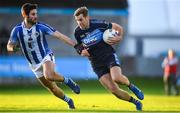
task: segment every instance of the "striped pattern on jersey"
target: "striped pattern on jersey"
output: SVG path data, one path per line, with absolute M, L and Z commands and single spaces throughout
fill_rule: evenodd
M 22 51 L 25 57 L 26 57 L 30 64 L 36 64 L 40 63 L 45 56 L 50 53 L 52 53 L 52 52 L 48 47 L 47 41 L 46 40 L 45 35 L 52 35 L 56 30 L 49 26 L 49 25 L 41 23 L 38 23 L 32 26 L 30 29 L 26 28 L 25 27 L 24 22 L 23 22 L 20 24 L 16 25 L 13 29 L 11 33 L 10 39 L 9 41 L 15 44 L 18 43 L 20 44 Z

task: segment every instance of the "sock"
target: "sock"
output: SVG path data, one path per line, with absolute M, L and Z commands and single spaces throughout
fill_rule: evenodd
M 135 104 L 137 103 L 137 100 L 131 96 L 130 100 L 128 101 Z
M 65 77 L 64 76 L 64 81 L 62 81 L 66 84 L 68 84 L 69 78 Z
M 65 95 L 64 95 L 63 99 L 65 102 L 69 102 L 70 100 L 70 98 Z

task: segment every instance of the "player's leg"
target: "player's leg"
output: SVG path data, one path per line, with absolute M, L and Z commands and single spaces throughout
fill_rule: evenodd
M 126 76 L 122 74 L 121 68 L 118 66 L 112 66 L 110 69 L 110 74 L 111 72 L 110 76 L 111 75 L 113 81 L 119 84 L 122 84 L 128 86 L 128 87 L 137 97 L 138 98 L 141 100 L 145 99 L 144 98 L 144 94 L 143 93 L 138 87 L 131 83 L 130 82 Z
M 166 95 L 170 95 L 168 93 L 168 88 L 169 90 L 168 85 L 168 76 L 164 75 L 163 77 L 164 87 L 164 91 Z
M 119 84 L 122 84 L 128 86 L 131 91 L 140 99 L 142 100 L 144 99 L 144 95 L 142 91 L 133 84 L 131 83 L 130 82 L 127 77 L 123 75 L 121 71 L 119 59 L 118 59 L 116 54 L 115 53 L 111 55 L 107 58 L 108 67 L 110 68 L 110 74 L 112 78 L 113 81 Z
M 38 79 L 42 85 L 55 95 L 57 97 L 65 101 L 66 103 L 67 101 L 67 105 L 68 104 L 70 109 L 75 109 L 75 107 L 72 99 L 65 95 L 63 91 L 61 90 L 63 89 L 61 89 L 57 86 L 55 82 L 49 81 L 47 79 L 46 80 L 44 76 L 43 76 L 39 78 Z
M 174 81 L 173 81 L 175 92 L 176 90 L 175 95 L 179 95 L 179 91 L 177 83 L 177 77 L 178 76 L 174 75 Z
M 79 85 L 78 85 L 70 78 L 65 77 L 59 74 L 54 71 L 55 65 L 52 61 L 46 61 L 43 65 L 43 73 L 46 79 L 50 81 L 64 82 L 62 83 L 64 83 L 72 89 L 74 93 L 75 92 L 77 94 L 81 93 L 80 92 L 80 88 Z
M 64 77 L 61 75 L 56 74 L 54 70 L 55 66 L 55 64 L 51 61 L 46 61 L 43 65 L 43 73 L 46 79 L 50 81 L 54 81 L 63 82 L 64 81 Z
M 109 73 L 108 74 L 104 74 L 99 80 L 102 85 L 117 97 L 120 99 L 128 101 L 129 99 L 130 101 L 130 95 L 125 91 L 120 89 L 117 84 L 113 81 Z
M 171 80 L 172 88 L 174 88 L 175 94 L 176 95 L 178 95 L 179 91 L 178 92 L 177 79 L 175 74 L 173 74 L 171 75 L 172 79 Z
M 142 110 L 142 103 L 131 96 L 125 91 L 119 88 L 117 84 L 113 81 L 109 73 L 105 74 L 99 79 L 99 80 L 102 85 L 113 94 L 118 98 L 123 100 L 128 101 L 136 105 L 136 109 L 138 110 Z
M 167 87 L 168 85 L 167 90 L 168 95 L 171 95 L 172 83 L 172 79 L 171 81 L 172 78 L 170 74 L 167 78 Z

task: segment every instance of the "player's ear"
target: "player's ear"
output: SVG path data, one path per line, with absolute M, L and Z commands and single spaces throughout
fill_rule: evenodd
M 90 17 L 88 16 L 85 18 L 90 19 Z
M 25 18 L 27 17 L 27 16 L 25 12 L 26 11 L 21 11 L 21 13 L 24 19 Z

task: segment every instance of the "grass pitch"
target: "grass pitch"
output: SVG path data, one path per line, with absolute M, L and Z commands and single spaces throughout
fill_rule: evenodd
M 0 112 L 26 112 L 30 113 L 35 112 L 53 112 L 51 113 L 60 112 L 67 112 L 71 113 L 86 112 L 94 113 L 101 112 L 105 113 L 106 112 L 110 113 L 113 112 L 120 112 L 127 113 L 136 112 L 135 106 L 133 104 L 118 99 L 108 92 L 96 81 L 84 81 L 79 83 L 81 86 L 81 94 L 79 95 L 74 94 L 65 86 L 60 85 L 64 90 L 68 96 L 72 97 L 74 101 L 76 106 L 76 110 L 68 110 L 68 107 L 66 103 L 62 101 L 55 97 L 51 94 L 44 88 L 40 86 L 4 86 L 0 86 Z M 163 93 L 163 85 L 159 78 L 159 80 L 153 80 L 153 82 L 148 82 L 152 79 L 149 78 L 143 79 L 139 78 L 141 79 L 136 79 L 136 80 L 132 79 L 132 82 L 137 81 L 136 83 L 145 93 L 145 98 L 142 102 L 144 106 L 143 109 L 143 113 L 148 113 L 150 112 L 155 113 L 159 113 L 159 112 L 163 113 L 180 112 L 180 96 L 165 96 Z M 123 89 L 129 90 L 123 86 Z M 130 95 L 134 96 L 132 93 Z

